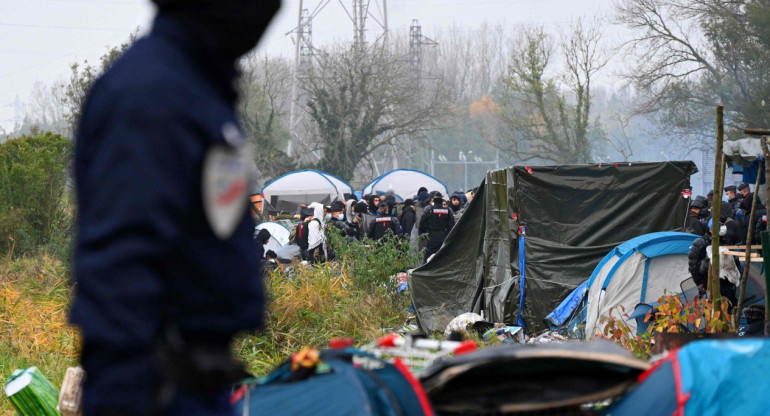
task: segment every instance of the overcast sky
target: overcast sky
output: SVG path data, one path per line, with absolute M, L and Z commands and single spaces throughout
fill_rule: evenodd
M 109 46 L 114 46 L 127 39 L 129 33 L 139 28 L 146 30 L 151 26 L 154 9 L 149 0 L 0 0 L 0 112 L 0 126 L 11 131 L 14 122 L 16 97 L 25 104 L 36 81 L 48 85 L 67 76 L 70 63 L 86 60 L 96 62 Z M 579 17 L 606 16 L 611 13 L 612 0 L 387 0 L 389 26 L 394 30 L 406 30 L 413 19 L 418 19 L 423 27 L 423 34 L 430 37 L 431 30 L 455 24 L 472 29 L 484 22 L 511 25 L 524 24 L 531 25 L 542 24 L 553 32 Z M 314 19 L 314 44 L 321 45 L 336 40 L 349 40 L 352 36 L 352 24 L 340 4 L 351 5 L 353 0 L 333 0 Z M 284 0 L 282 10 L 274 20 L 259 48 L 270 53 L 292 55 L 292 43 L 286 33 L 296 26 L 299 0 Z M 305 0 L 305 7 L 313 11 L 322 0 Z

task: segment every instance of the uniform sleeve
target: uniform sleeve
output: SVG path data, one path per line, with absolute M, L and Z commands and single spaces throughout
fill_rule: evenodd
M 76 157 L 76 178 L 79 200 L 78 238 L 75 271 L 77 283 L 71 318 L 80 328 L 86 341 L 83 359 L 85 368 L 107 367 L 120 370 L 99 373 L 103 379 L 91 381 L 105 396 L 117 391 L 140 388 L 132 379 L 146 371 L 161 324 L 163 301 L 167 292 L 164 271 L 175 241 L 180 238 L 186 209 L 199 201 L 192 201 L 193 188 L 198 176 L 198 155 L 182 143 L 195 143 L 193 130 L 183 121 L 153 113 L 146 108 L 122 101 L 108 116 L 101 110 L 86 111 L 83 133 L 78 138 L 78 153 Z M 114 395 L 112 400 L 117 407 L 142 408 L 146 403 L 120 403 L 124 395 Z

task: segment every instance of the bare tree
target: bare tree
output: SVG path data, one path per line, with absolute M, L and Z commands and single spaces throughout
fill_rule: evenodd
M 313 141 L 302 144 L 305 151 L 317 155 L 317 160 L 311 164 L 315 167 L 351 180 L 357 166 L 382 149 L 392 146 L 400 136 L 417 137 L 440 126 L 448 114 L 448 108 L 451 98 L 443 81 L 439 79 L 429 83 L 421 83 L 419 89 L 414 86 L 409 68 L 400 55 L 394 54 L 378 42 L 369 46 L 365 52 L 348 46 L 338 46 L 320 56 L 318 65 L 303 76 L 302 86 L 307 96 L 307 111 L 313 127 Z
M 255 162 L 264 178 L 274 177 L 296 168 L 296 162 L 284 153 L 289 134 L 287 115 L 291 98 L 290 94 L 292 75 L 290 64 L 282 58 L 253 53 L 245 57 L 241 63 L 242 75 L 239 85 L 241 99 L 238 108 L 241 122 L 244 128 L 253 141 L 255 149 Z
M 506 96 L 502 117 L 507 129 L 507 136 L 496 144 L 500 149 L 520 161 L 544 160 L 559 163 L 583 163 L 592 161 L 591 126 L 592 82 L 596 75 L 607 63 L 608 55 L 599 49 L 601 33 L 596 25 L 586 26 L 580 20 L 572 26 L 569 34 L 562 36 L 560 46 L 565 62 L 563 70 L 554 75 L 549 75 L 555 49 L 551 38 L 542 27 L 520 31 L 510 58 L 507 75 L 501 79 Z
M 766 125 L 770 120 L 762 102 L 770 99 L 770 79 L 767 68 L 770 63 L 770 29 L 766 23 L 770 10 L 769 3 L 744 0 L 620 0 L 616 5 L 616 20 L 633 31 L 634 37 L 623 44 L 626 58 L 634 63 L 624 75 L 645 97 L 637 112 L 657 115 L 669 134 L 692 141 L 680 144 L 690 147 L 711 147 L 713 142 L 713 108 L 718 102 L 726 105 L 727 134 L 748 123 Z

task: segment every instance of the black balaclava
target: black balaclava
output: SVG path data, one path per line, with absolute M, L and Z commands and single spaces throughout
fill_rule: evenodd
M 263 244 L 265 244 L 271 237 L 271 235 L 267 229 L 261 229 L 258 233 L 256 237 L 256 240 Z
M 151 0 L 158 6 L 160 13 L 174 17 L 183 23 L 211 49 L 219 52 L 227 59 L 235 60 L 255 47 L 273 17 L 279 9 L 281 4 L 281 0 Z

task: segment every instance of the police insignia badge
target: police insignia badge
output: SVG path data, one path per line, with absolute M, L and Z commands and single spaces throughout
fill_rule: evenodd
M 215 235 L 219 238 L 224 240 L 230 237 L 244 214 L 247 201 L 248 175 L 248 170 L 246 161 L 242 151 L 226 146 L 218 145 L 212 147 L 207 153 L 203 164 L 202 187 L 204 209 L 207 219 Z

